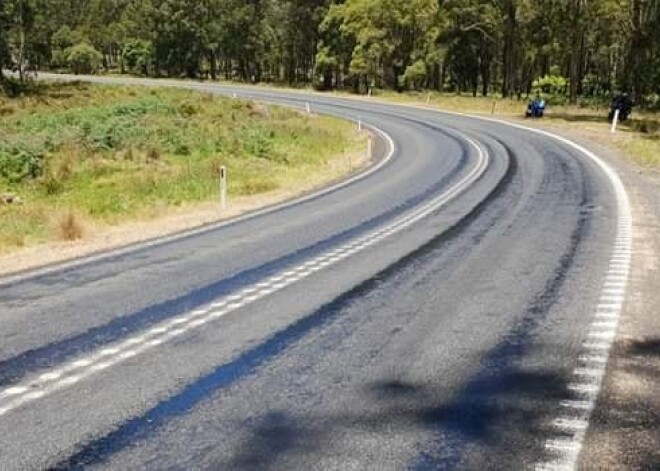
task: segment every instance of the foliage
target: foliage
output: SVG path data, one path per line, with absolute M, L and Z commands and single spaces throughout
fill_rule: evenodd
M 6 114 L 0 113 L 0 193 L 11 192 L 20 195 L 24 205 L 13 207 L 0 205 L 0 253 L 4 251 L 3 243 L 48 238 L 53 227 L 62 239 L 77 234 L 76 226 L 66 214 L 72 209 L 76 222 L 109 223 L 137 217 L 149 217 L 166 208 L 217 198 L 219 165 L 226 165 L 230 175 L 229 193 L 231 197 L 265 192 L 313 180 L 328 171 L 328 161 L 365 145 L 362 139 L 357 140 L 353 125 L 334 119 L 308 116 L 290 110 L 181 90 L 127 88 L 79 84 L 45 84 L 38 94 L 10 100 L 0 98 L 0 109 L 8 109 Z
M 152 62 L 153 50 L 151 43 L 147 41 L 139 39 L 132 39 L 127 42 L 123 49 L 122 54 L 124 65 L 130 72 L 147 76 L 149 76 L 153 68 Z
M 64 58 L 74 74 L 88 74 L 97 72 L 102 62 L 103 58 L 102 54 L 91 45 L 87 43 L 81 43 L 64 50 Z
M 365 93 L 369 88 L 422 89 L 487 95 L 492 93 L 520 97 L 534 92 L 534 81 L 547 76 L 566 77 L 566 86 L 556 96 L 564 95 L 575 104 L 580 96 L 605 99 L 620 89 L 633 94 L 640 105 L 658 106 L 652 97 L 660 93 L 660 0 L 251 0 L 5 0 L 0 3 L 0 63 L 17 69 L 22 77 L 32 68 L 66 68 L 91 71 L 103 65 L 104 70 L 153 76 L 237 79 L 246 82 L 283 82 L 293 85 L 314 85 L 323 89 L 346 87 Z M 76 60 L 69 61 L 67 55 L 74 48 Z M 82 44 L 90 44 L 100 55 L 96 54 Z M 561 89 L 545 83 L 544 88 Z
M 33 179 L 38 177 L 42 174 L 44 158 L 43 153 L 25 146 L 12 145 L 3 140 L 0 140 L 0 178 L 12 184 L 20 183 L 28 179 Z
M 533 87 L 535 92 L 541 92 L 545 94 L 561 95 L 566 93 L 567 87 L 567 82 L 566 78 L 560 76 L 554 75 L 546 75 L 537 79 L 533 83 Z

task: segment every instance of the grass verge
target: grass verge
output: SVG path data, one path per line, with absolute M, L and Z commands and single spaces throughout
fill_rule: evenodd
M 351 124 L 337 119 L 305 115 L 285 108 L 266 106 L 249 101 L 228 99 L 192 91 L 104 86 L 80 83 L 44 84 L 28 96 L 17 98 L 0 97 L 0 194 L 18 195 L 20 201 L 7 204 L 0 203 L 0 254 L 52 240 L 76 240 L 92 229 L 153 218 L 218 198 L 219 169 L 223 165 L 228 168 L 230 201 L 251 195 L 266 195 L 283 191 L 289 193 L 334 180 L 352 169 L 345 162 L 365 148 L 365 136 L 357 134 Z

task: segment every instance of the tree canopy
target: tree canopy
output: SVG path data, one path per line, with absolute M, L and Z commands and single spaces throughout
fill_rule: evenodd
M 33 69 L 68 69 L 74 72 L 112 71 L 142 75 L 202 78 L 223 78 L 251 82 L 281 82 L 293 85 L 312 85 L 324 89 L 346 87 L 362 93 L 373 87 L 461 92 L 486 95 L 519 96 L 541 90 L 561 95 L 574 102 L 580 97 L 607 96 L 618 89 L 634 94 L 638 101 L 654 106 L 660 99 L 660 0 L 3 0 L 0 4 L 0 63 L 23 74 Z

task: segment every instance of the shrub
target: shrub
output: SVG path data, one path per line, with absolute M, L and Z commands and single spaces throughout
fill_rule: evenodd
M 243 150 L 247 153 L 257 157 L 266 158 L 270 157 L 273 150 L 273 144 L 272 140 L 266 132 L 262 129 L 254 127 L 255 128 L 247 128 L 243 130 L 241 138 L 242 138 Z
M 150 42 L 138 39 L 127 41 L 122 52 L 124 63 L 130 72 L 147 76 L 150 74 L 152 67 L 153 48 Z
M 42 153 L 28 149 L 15 147 L 3 148 L 0 144 L 0 177 L 12 183 L 19 183 L 29 178 L 33 179 L 38 177 L 42 174 L 44 159 Z
M 564 77 L 557 75 L 547 75 L 539 78 L 533 82 L 533 88 L 537 91 L 543 92 L 544 94 L 561 95 L 566 94 L 567 88 L 567 81 Z
M 427 68 L 425 62 L 420 59 L 407 67 L 404 74 L 400 78 L 400 80 L 405 81 L 409 88 L 415 89 L 415 90 L 419 89 L 427 75 Z
M 64 52 L 67 64 L 73 72 L 75 74 L 86 74 L 95 73 L 101 65 L 103 58 L 102 54 L 91 45 L 87 43 L 80 43 L 65 50 Z

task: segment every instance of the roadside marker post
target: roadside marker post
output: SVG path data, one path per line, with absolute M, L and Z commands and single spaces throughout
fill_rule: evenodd
M 362 122 L 361 117 L 358 117 L 358 131 L 362 132 Z
M 227 170 L 224 165 L 220 167 L 220 197 L 221 209 L 225 211 L 227 204 Z
M 311 107 L 309 102 L 307 102 L 306 105 L 306 110 L 309 115 L 311 112 Z
M 237 99 L 237 94 L 235 91 L 232 96 L 233 96 L 234 99 Z
M 367 157 L 370 161 L 372 159 L 373 149 L 373 136 L 371 135 L 369 135 L 367 145 Z
M 611 133 L 615 133 L 619 118 L 620 110 L 618 109 L 617 108 L 614 112 L 614 114 L 612 122 Z

